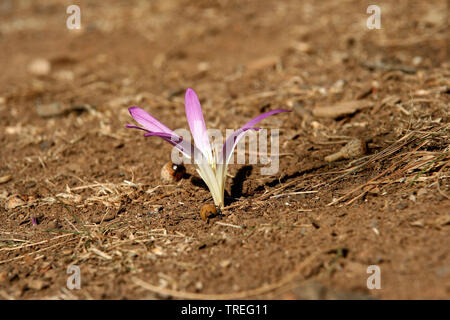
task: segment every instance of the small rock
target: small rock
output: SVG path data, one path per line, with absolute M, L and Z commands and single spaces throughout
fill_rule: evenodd
M 223 268 L 226 268 L 231 265 L 231 260 L 224 260 L 220 262 L 220 266 Z
M 295 50 L 302 53 L 313 53 L 314 51 L 312 47 L 309 43 L 305 42 L 296 42 L 291 45 L 291 47 Z
M 196 291 L 201 291 L 203 289 L 203 285 L 201 281 L 198 281 L 195 283 L 195 287 Z
M 424 226 L 424 222 L 421 220 L 416 220 L 418 221 L 411 222 L 410 225 L 412 226 L 419 227 L 423 228 Z
M 414 203 L 416 200 L 416 196 L 412 194 L 409 196 L 409 200 L 413 201 Z
M 125 143 L 121 141 L 117 141 L 119 142 L 114 143 L 113 147 L 116 149 L 119 149 L 124 147 L 125 145 Z
M 346 101 L 342 102 L 329 106 L 324 106 L 318 107 L 313 110 L 313 116 L 320 117 L 336 119 L 348 115 L 350 115 L 358 111 L 363 109 L 372 107 L 374 105 L 373 102 L 366 100 L 355 100 L 351 101 Z
M 209 70 L 210 68 L 210 64 L 207 62 L 199 62 L 197 66 L 197 70 L 200 72 L 205 72 Z
M 88 111 L 92 109 L 92 106 L 88 105 L 66 105 L 62 103 L 56 102 L 54 103 L 38 105 L 37 108 L 37 112 L 39 116 L 45 118 L 59 116 L 64 115 L 68 113 L 73 111 L 77 111 L 81 112 L 84 111 Z
M 47 60 L 42 58 L 37 58 L 32 61 L 28 66 L 28 71 L 32 74 L 38 76 L 44 76 L 49 74 L 51 70 L 51 65 L 50 61 Z
M 0 178 L 0 184 L 2 184 L 8 182 L 12 179 L 11 175 L 6 175 L 1 177 Z
M 421 64 L 423 60 L 422 57 L 419 56 L 415 56 L 412 60 L 413 65 L 416 66 L 417 66 Z
M 8 210 L 16 208 L 22 206 L 26 204 L 26 202 L 17 196 L 12 196 L 7 200 L 6 207 L 4 207 Z
M 45 117 L 43 118 L 56 116 L 64 114 L 66 111 L 66 107 L 64 104 L 56 102 L 56 103 L 45 104 L 39 105 L 37 107 L 37 112 L 40 117 Z
M 253 61 L 247 65 L 247 69 L 250 70 L 255 71 L 262 70 L 268 68 L 272 68 L 276 66 L 276 65 L 280 63 L 280 58 L 277 56 L 267 56 L 269 57 L 264 57 Z
M 435 221 L 434 221 L 436 225 L 441 226 L 449 225 L 450 223 L 450 214 L 448 214 L 444 216 L 441 216 L 435 219 Z
M 317 121 L 313 121 L 312 120 L 311 125 L 314 129 L 322 129 L 324 126 L 320 123 Z

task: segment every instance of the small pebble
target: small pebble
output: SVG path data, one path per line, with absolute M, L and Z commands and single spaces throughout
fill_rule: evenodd
M 317 117 L 321 117 L 337 119 L 338 118 L 352 114 L 360 110 L 367 108 L 373 107 L 374 103 L 368 100 L 355 100 L 353 101 L 345 101 L 337 103 L 333 105 L 320 106 L 313 109 L 313 115 Z
M 7 210 L 13 209 L 24 205 L 27 203 L 17 196 L 13 196 L 7 200 L 6 207 Z
M 8 175 L 0 177 L 0 184 L 8 182 L 12 179 L 11 175 Z
M 32 61 L 28 66 L 28 71 L 32 74 L 38 76 L 44 76 L 49 74 L 51 70 L 51 65 L 49 61 L 45 59 L 39 58 L 37 58 Z
M 195 288 L 197 291 L 201 291 L 203 288 L 203 286 L 202 282 L 199 281 L 195 283 Z
M 229 259 L 225 260 L 224 260 L 220 262 L 220 266 L 223 268 L 226 268 L 231 265 L 231 260 L 227 260 Z

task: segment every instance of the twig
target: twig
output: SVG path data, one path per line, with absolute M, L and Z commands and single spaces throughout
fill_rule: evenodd
M 51 241 L 65 237 L 72 235 L 70 234 L 63 234 L 65 235 L 60 235 L 50 239 L 41 241 L 39 242 L 29 244 L 25 244 L 17 247 L 11 248 L 4 248 L 0 249 L 0 253 L 2 251 L 9 251 L 21 249 L 38 245 L 46 243 L 50 241 Z
M 217 224 L 222 226 L 226 226 L 236 228 L 243 229 L 243 226 L 236 225 L 220 222 L 214 222 Z
M 112 260 L 112 257 L 109 255 L 105 253 L 94 247 L 92 248 L 90 248 L 89 251 L 90 251 L 105 259 L 106 260 Z
M 281 194 L 276 195 L 269 197 L 272 198 L 276 198 L 286 196 L 292 195 L 305 194 L 317 193 L 319 191 L 315 190 L 311 190 L 313 191 L 306 191 L 292 192 Z
M 45 248 L 29 253 L 27 254 L 34 254 L 59 246 L 74 240 L 75 238 L 73 239 L 69 239 L 63 242 L 55 244 Z M 9 259 L 0 261 L 0 265 L 1 264 L 13 261 L 18 260 L 25 257 L 26 254 L 23 255 Z
M 216 294 L 206 294 L 186 292 L 159 287 L 151 284 L 136 277 L 132 277 L 132 281 L 137 285 L 145 289 L 160 295 L 169 296 L 180 299 L 205 300 L 226 300 L 243 299 L 264 294 L 279 288 L 293 281 L 303 268 L 308 265 L 321 254 L 330 250 L 325 251 L 319 251 L 312 254 L 302 262 L 290 273 L 279 281 L 269 285 L 265 285 L 261 287 L 254 289 L 234 293 Z

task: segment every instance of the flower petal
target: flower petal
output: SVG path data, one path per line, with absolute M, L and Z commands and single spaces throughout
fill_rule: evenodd
M 264 113 L 254 118 L 245 124 L 241 129 L 247 128 L 248 129 L 254 127 L 257 123 L 270 116 L 276 114 L 283 112 L 291 112 L 291 110 L 283 109 L 275 109 L 277 110 L 272 110 Z
M 136 121 L 140 124 L 146 129 L 150 131 L 156 132 L 160 132 L 173 133 L 173 131 L 159 121 L 144 110 L 140 108 L 136 107 L 132 107 L 128 109 L 131 115 L 134 119 Z
M 193 163 L 208 163 L 208 162 L 199 149 L 188 141 L 186 141 L 181 137 L 174 133 L 173 134 L 162 132 L 149 132 L 143 135 L 146 137 L 151 136 L 158 136 L 162 138 L 174 146 L 179 150 L 187 157 L 194 160 Z
M 142 130 L 147 132 L 151 132 L 150 131 L 144 128 L 134 125 L 130 124 L 126 124 L 126 128 L 129 128 Z
M 201 150 L 203 154 L 208 160 L 212 160 L 212 153 L 208 135 L 202 111 L 200 103 L 198 98 L 196 94 L 192 89 L 188 88 L 186 92 L 185 99 L 185 108 L 187 120 L 194 140 L 195 145 Z
M 224 205 L 224 191 L 216 177 L 213 170 L 209 164 L 210 163 L 200 163 L 195 165 L 196 170 L 204 182 L 205 182 L 213 197 L 214 202 L 217 207 L 222 208 Z
M 223 146 L 222 151 L 218 158 L 218 162 L 223 164 L 226 166 L 228 163 L 234 150 L 240 139 L 244 136 L 246 131 L 250 129 L 259 130 L 259 128 L 255 128 L 254 125 L 266 118 L 272 115 L 283 112 L 290 112 L 290 110 L 282 109 L 278 109 L 276 110 L 272 110 L 264 113 L 256 117 L 248 122 L 242 127 L 231 134 L 226 140 Z

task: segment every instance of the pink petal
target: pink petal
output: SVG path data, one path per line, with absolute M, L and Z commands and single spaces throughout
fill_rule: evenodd
M 203 156 L 200 150 L 188 141 L 183 140 L 183 138 L 177 135 L 163 132 L 149 132 L 143 135 L 146 137 L 151 136 L 158 136 L 160 137 L 174 146 L 183 153 L 186 157 L 193 159 L 196 163 L 203 162 L 201 161 L 208 162 Z
M 272 110 L 264 113 L 254 118 L 248 122 L 242 127 L 231 134 L 224 143 L 222 151 L 219 157 L 219 161 L 223 161 L 224 165 L 228 163 L 234 150 L 240 139 L 244 136 L 246 131 L 251 129 L 254 130 L 259 130 L 259 128 L 252 127 L 259 122 L 268 117 L 275 114 L 283 112 L 290 112 L 290 110 L 282 109 L 278 109 L 276 110 Z
M 134 119 L 136 121 L 149 131 L 157 132 L 161 132 L 172 133 L 174 132 L 171 130 L 166 126 L 160 122 L 143 109 L 136 107 L 132 107 L 128 109 L 131 115 Z
M 200 103 L 198 98 L 196 94 L 192 89 L 188 88 L 186 92 L 185 99 L 185 108 L 187 120 L 194 140 L 195 145 L 201 150 L 206 158 L 212 158 L 212 153 L 208 135 Z
M 134 125 L 130 124 L 126 124 L 127 129 L 128 128 L 132 128 L 142 130 L 147 132 L 151 132 L 150 131 L 144 128 Z
M 275 114 L 283 112 L 291 112 L 290 110 L 284 109 L 275 109 L 277 110 L 272 110 L 264 113 L 254 118 L 245 124 L 241 129 L 246 128 L 251 128 L 259 122 L 268 117 Z

